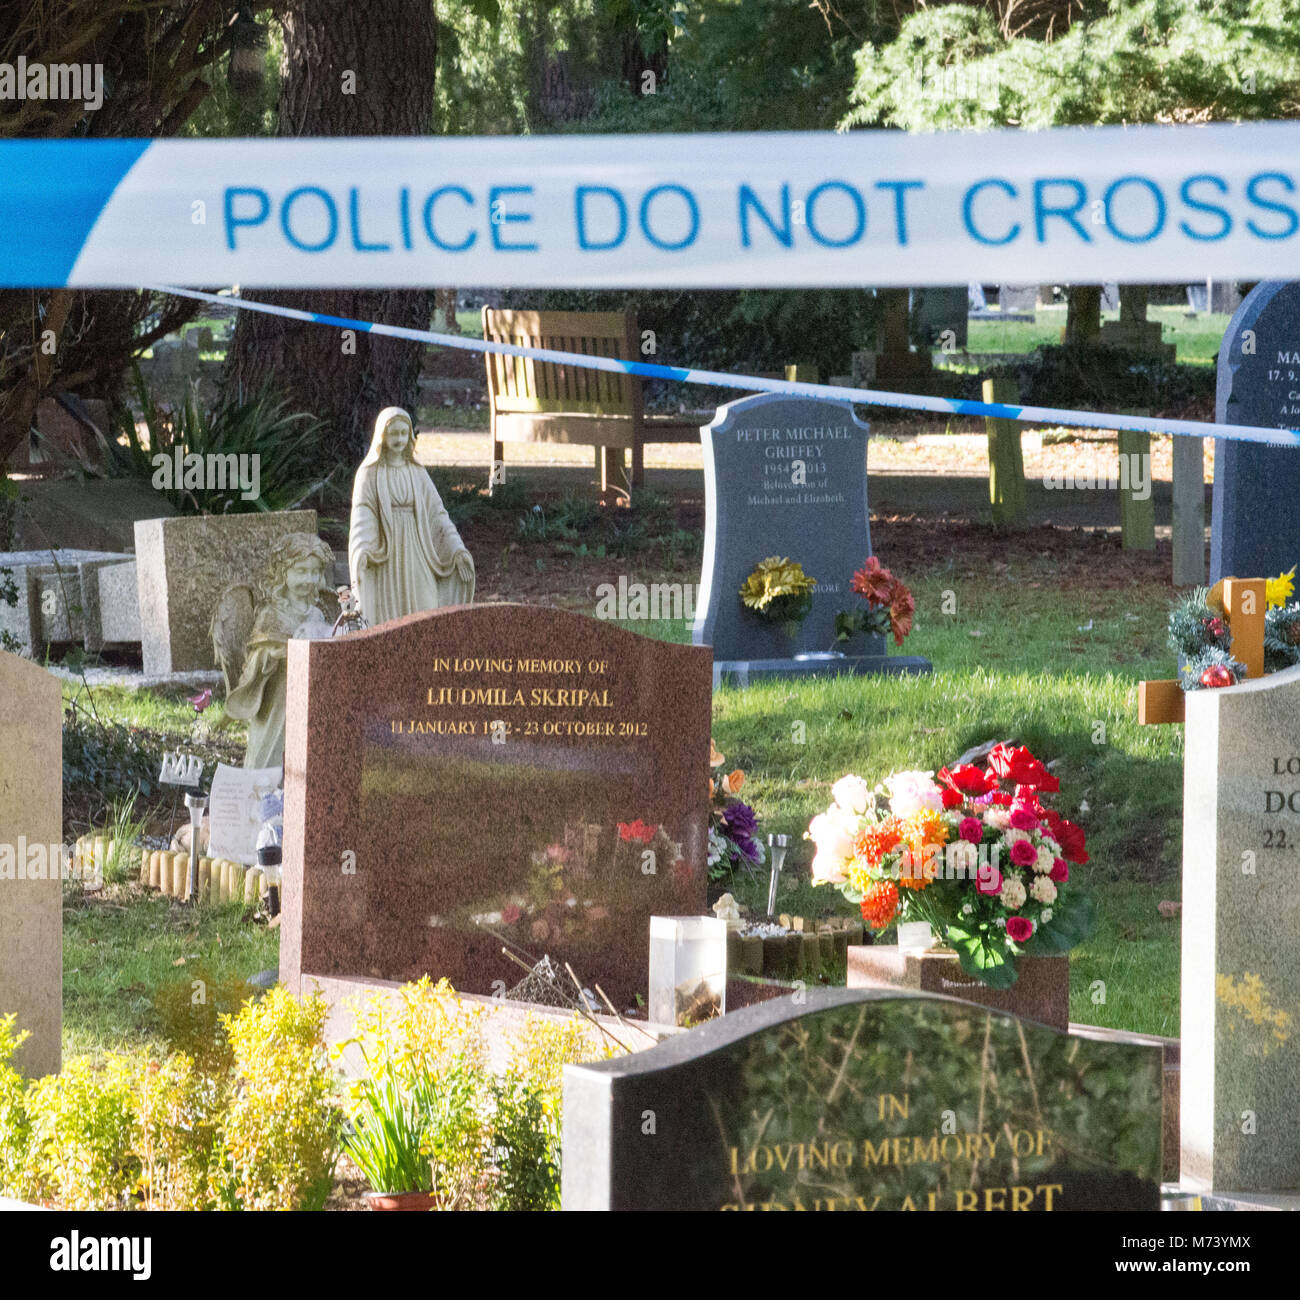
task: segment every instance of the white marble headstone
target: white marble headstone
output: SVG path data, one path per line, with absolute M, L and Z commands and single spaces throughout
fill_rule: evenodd
M 1186 698 L 1182 940 L 1181 1169 L 1184 1185 L 1203 1190 L 1254 1192 L 1300 1189 L 1300 667 L 1228 688 L 1189 692 Z

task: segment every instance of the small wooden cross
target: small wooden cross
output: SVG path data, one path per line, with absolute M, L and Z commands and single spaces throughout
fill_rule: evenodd
M 1266 606 L 1266 583 L 1264 579 L 1226 579 L 1223 586 L 1224 616 L 1232 635 L 1231 655 L 1245 665 L 1248 680 L 1264 676 L 1264 637 Z M 1185 717 L 1184 691 L 1177 680 L 1154 680 L 1139 682 L 1138 707 L 1138 722 L 1143 725 L 1183 722 Z

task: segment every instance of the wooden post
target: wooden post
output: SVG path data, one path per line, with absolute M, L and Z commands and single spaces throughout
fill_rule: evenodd
M 1155 547 L 1153 482 L 1151 472 L 1150 433 L 1120 429 L 1118 433 L 1118 451 L 1120 463 L 1120 518 L 1122 545 L 1123 550 L 1151 551 Z M 1133 486 L 1145 478 L 1145 499 L 1138 499 Z M 1150 411 L 1143 409 L 1126 413 L 1146 417 Z
M 1173 495 L 1172 528 L 1173 564 L 1172 582 L 1175 587 L 1204 585 L 1206 578 L 1205 550 L 1204 457 L 1204 439 L 1187 436 L 1175 436 L 1173 440 Z
M 1245 665 L 1249 680 L 1264 676 L 1264 636 L 1266 605 L 1266 583 L 1264 579 L 1227 579 L 1224 583 L 1224 607 L 1232 638 L 1230 653 L 1232 657 Z
M 1027 500 L 1020 429 L 1018 421 L 985 416 L 989 469 L 989 492 L 993 524 L 998 527 L 1023 527 L 1027 517 Z M 983 401 L 989 403 L 1016 404 L 1019 400 L 1017 384 L 1011 379 L 985 379 L 982 386 Z

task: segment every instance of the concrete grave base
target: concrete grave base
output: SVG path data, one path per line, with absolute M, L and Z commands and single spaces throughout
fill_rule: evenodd
M 745 688 L 753 681 L 765 678 L 789 678 L 819 675 L 866 675 L 889 674 L 924 675 L 933 672 L 932 663 L 927 659 L 917 656 L 874 655 L 870 656 L 838 656 L 722 661 L 715 661 L 713 665 L 713 684 L 715 689 L 724 682 Z

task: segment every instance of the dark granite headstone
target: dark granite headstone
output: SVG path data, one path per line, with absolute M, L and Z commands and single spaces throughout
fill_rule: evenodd
M 818 990 L 741 1010 L 634 1055 L 564 1070 L 563 1208 L 575 1210 L 1155 1210 L 1159 1208 L 1162 1130 L 1162 1055 L 1158 1045 L 1072 1035 L 945 997 L 879 991 Z
M 1211 583 L 1225 577 L 1272 577 L 1291 568 L 1300 558 L 1300 446 L 1290 448 L 1223 439 L 1216 444 L 1212 516 Z M 1248 295 L 1232 317 L 1221 346 L 1218 363 L 1216 418 L 1219 422 L 1274 428 L 1300 428 L 1300 282 L 1262 282 Z
M 867 426 L 857 419 L 848 403 L 768 394 L 738 400 L 720 407 L 713 422 L 702 430 L 707 506 L 702 582 L 692 640 L 712 646 L 716 676 L 789 675 L 806 672 L 925 672 L 931 667 L 925 659 L 887 655 L 884 638 L 858 636 L 846 647 L 835 640 L 835 613 L 864 607 L 849 586 L 853 575 L 871 554 L 867 497 Z M 769 556 L 797 561 L 817 583 L 811 610 L 794 633 L 744 607 L 738 593 L 755 566 Z M 806 658 L 843 652 L 852 658 Z
M 544 955 L 570 962 L 586 986 L 600 985 L 622 1011 L 648 986 L 649 916 L 705 912 L 711 677 L 708 650 L 649 639 L 574 613 L 503 604 L 426 612 L 334 640 L 289 643 L 281 977 L 292 991 L 310 987 L 311 974 L 395 980 L 445 976 L 460 991 L 489 994 L 514 987 L 525 975 L 502 947 L 529 964 Z

